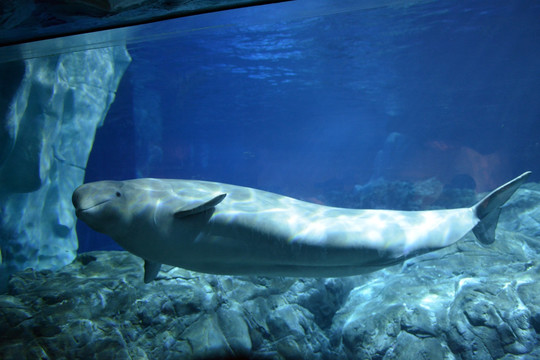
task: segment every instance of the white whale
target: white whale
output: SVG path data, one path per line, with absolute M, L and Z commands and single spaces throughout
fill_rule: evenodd
M 318 205 L 255 189 L 206 181 L 151 179 L 139 179 L 123 181 L 101 181 L 82 185 L 75 190 L 72 198 L 77 217 L 95 230 L 108 235 L 124 248 L 145 260 L 145 282 L 153 281 L 162 263 L 206 273 L 237 275 L 254 274 L 261 275 L 323 277 L 349 276 L 373 271 L 396 263 L 410 257 L 452 245 L 472 230 L 482 243 L 492 243 L 501 207 L 527 178 L 531 172 L 527 172 L 495 190 L 474 206 L 460 209 L 421 211 L 365 210 L 337 208 Z

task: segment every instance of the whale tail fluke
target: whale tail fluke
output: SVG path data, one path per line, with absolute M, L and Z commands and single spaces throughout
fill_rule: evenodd
M 507 183 L 494 190 L 472 207 L 476 215 L 480 221 L 473 229 L 474 234 L 481 243 L 490 244 L 495 240 L 495 232 L 501 209 L 501 208 L 521 185 L 525 182 L 531 173 L 532 172 L 528 171 L 519 176 Z

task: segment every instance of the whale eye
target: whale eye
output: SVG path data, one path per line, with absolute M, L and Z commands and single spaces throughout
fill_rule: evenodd
M 121 197 L 121 193 L 117 191 L 116 193 L 116 197 Z

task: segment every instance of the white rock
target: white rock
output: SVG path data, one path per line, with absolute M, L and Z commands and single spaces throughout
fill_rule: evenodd
M 64 54 L 43 58 L 24 60 L 24 74 L 4 117 L 0 119 L 4 143 L 0 160 L 0 240 L 3 262 L 0 266 L 0 289 L 5 286 L 8 274 L 30 267 L 36 269 L 55 269 L 70 263 L 75 257 L 78 245 L 75 229 L 76 218 L 71 205 L 71 196 L 73 189 L 83 182 L 85 168 L 94 139 L 95 131 L 103 122 L 121 78 L 131 59 L 124 47 L 111 47 Z

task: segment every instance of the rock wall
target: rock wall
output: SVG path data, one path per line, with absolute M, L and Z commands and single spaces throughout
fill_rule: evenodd
M 0 247 L 2 254 L 2 262 L 0 266 L 0 289 L 5 285 L 8 274 L 30 267 L 36 269 L 54 269 L 70 263 L 76 257 L 77 241 L 75 230 L 76 218 L 71 206 L 71 195 L 74 188 L 83 182 L 84 171 L 93 142 L 96 130 L 103 122 L 121 78 L 131 59 L 124 47 L 111 47 L 1 64 L 2 84 L 0 110 Z

